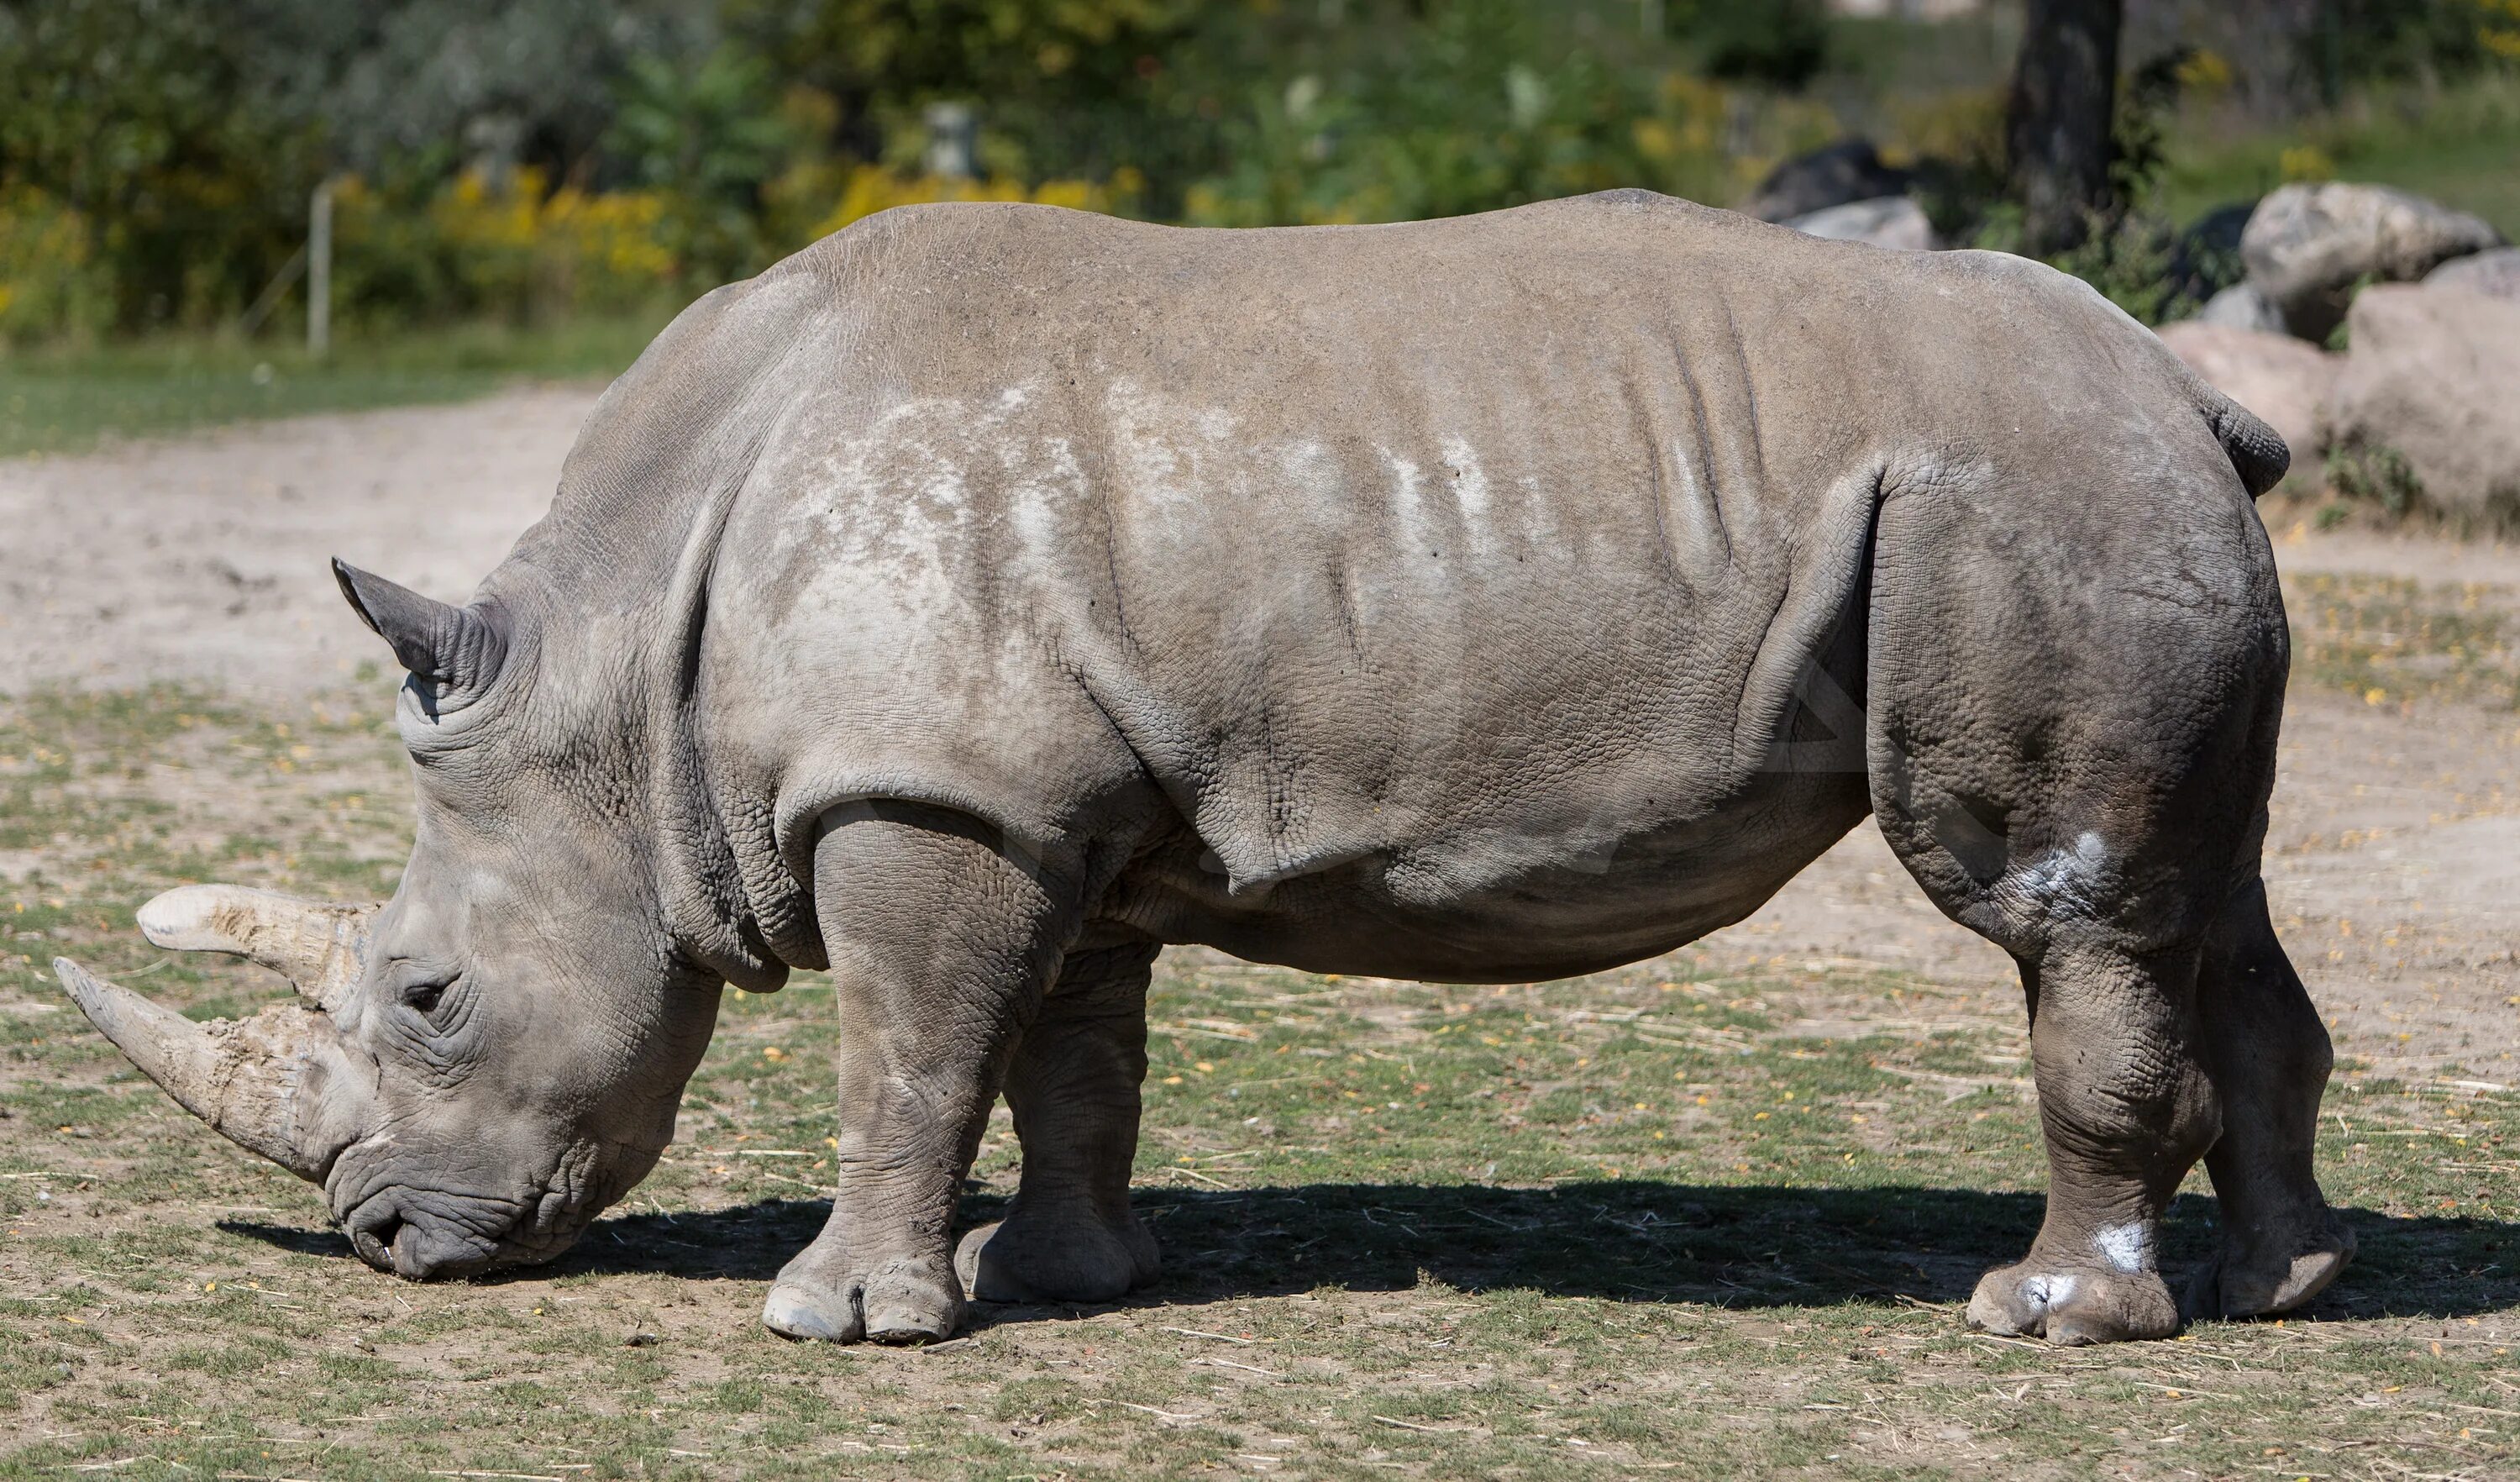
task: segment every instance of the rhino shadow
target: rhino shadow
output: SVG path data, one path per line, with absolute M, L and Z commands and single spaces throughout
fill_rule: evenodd
M 1749 1309 L 1962 1303 L 1986 1269 L 2014 1259 L 2029 1245 L 2045 1207 L 2041 1194 L 1903 1186 L 1851 1189 L 1672 1185 L 1623 1179 L 1537 1190 L 1471 1185 L 1301 1185 L 1227 1190 L 1139 1188 L 1134 1202 L 1164 1247 L 1165 1276 L 1128 1303 L 1202 1304 L 1339 1287 L 1355 1291 L 1408 1291 L 1428 1279 L 1464 1291 L 1531 1290 L 1552 1296 Z M 2300 1318 L 2459 1317 L 2520 1306 L 2520 1224 L 2458 1216 L 2402 1216 L 2342 1207 L 2361 1248 L 2350 1273 Z M 765 1282 L 823 1228 L 829 1200 L 774 1199 L 706 1212 L 622 1212 L 601 1220 L 556 1263 L 473 1279 L 488 1284 L 562 1275 L 638 1274 Z M 2214 1243 L 2213 1201 L 2185 1194 L 2174 1202 L 2163 1230 L 2163 1260 L 2175 1284 L 2208 1258 Z M 224 1220 L 217 1228 L 302 1254 L 356 1259 L 338 1232 Z M 1076 1309 L 976 1304 L 973 1327 Z M 1006 1200 L 978 1193 L 965 1198 L 965 1227 L 998 1218 Z

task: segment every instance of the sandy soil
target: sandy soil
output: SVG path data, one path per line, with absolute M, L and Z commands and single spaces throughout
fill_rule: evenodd
M 0 462 L 0 692 L 52 681 L 113 687 L 165 679 L 285 694 L 337 685 L 379 651 L 341 606 L 324 561 L 335 553 L 437 597 L 459 601 L 548 503 L 564 453 L 596 394 L 590 387 L 538 387 L 463 405 L 269 423 L 74 457 Z M 2291 705 L 2267 871 L 2280 927 L 2338 1036 L 2340 1053 L 2513 1082 L 2520 981 L 2520 717 L 2443 703 L 2408 714 L 2298 685 Z M 2012 976 L 2003 955 L 1936 914 L 1867 825 L 1746 922 L 1707 940 L 1702 951 L 1719 961 L 1847 962 L 1905 969 L 1953 987 L 1986 987 L 1991 1010 Z M 2355 533 L 2318 535 L 2298 524 L 2280 533 L 2277 555 L 2288 572 L 2334 571 L 2484 584 L 2498 605 L 2520 612 L 2520 550 Z
M 333 555 L 443 600 L 462 601 L 550 502 L 562 459 L 597 395 L 591 387 L 523 389 L 467 404 L 250 424 L 187 437 L 136 442 L 92 455 L 0 461 L 0 693 L 51 680 L 116 687 L 160 680 L 217 683 L 234 689 L 298 691 L 337 683 L 382 651 L 345 608 L 328 567 Z

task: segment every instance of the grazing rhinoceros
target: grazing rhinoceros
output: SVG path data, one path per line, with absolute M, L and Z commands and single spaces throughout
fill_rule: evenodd
M 1421 225 L 1192 232 L 1020 205 L 927 206 L 880 214 L 687 310 L 602 400 L 564 469 L 555 508 L 461 608 L 342 566 L 343 591 L 410 670 L 397 717 L 418 780 L 418 842 L 396 896 L 380 910 L 295 904 L 216 886 L 171 893 L 142 915 L 161 945 L 238 950 L 288 971 L 314 1003 L 204 1028 L 62 965 L 89 1017 L 184 1104 L 242 1145 L 319 1182 L 362 1257 L 415 1279 L 553 1257 L 654 1163 L 726 983 L 772 991 L 791 967 L 832 968 L 845 1032 L 834 1210 L 768 1293 L 766 1324 L 800 1338 L 914 1340 L 950 1333 L 966 1297 L 1114 1298 L 1156 1269 L 1129 1201 L 1150 962 L 1170 942 L 1315 970 L 1486 983 L 1581 974 L 1667 951 L 1746 915 L 1869 812 L 1933 901 L 2021 964 L 2053 1189 L 2027 1258 L 1983 1279 L 1968 1315 L 1989 1329 L 2078 1342 L 2168 1334 L 2182 1319 L 2155 1258 L 2162 1208 L 2200 1154 L 2223 1200 L 2221 1256 L 2190 1292 L 2204 1312 L 2281 1312 L 2322 1288 L 2351 1253 L 2311 1169 L 2329 1042 L 2271 927 L 2259 864 L 2288 654 L 2274 567 L 2250 499 L 2283 472 L 2285 445 L 2085 286 L 2023 259 L 1834 244 L 1629 191 Z M 1004 1222 L 948 1248 L 959 1186 L 1001 1091 L 1023 1145 L 1022 1185 Z

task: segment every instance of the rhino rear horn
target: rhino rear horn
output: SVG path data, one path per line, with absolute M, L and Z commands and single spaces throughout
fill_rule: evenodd
M 508 654 L 508 634 L 504 611 L 494 606 L 476 605 L 459 607 L 428 599 L 384 578 L 360 570 L 336 558 L 331 563 L 341 592 L 365 623 L 390 644 L 401 666 L 440 695 L 465 699 L 481 693 L 497 676 Z
M 328 1012 L 338 1009 L 361 979 L 371 925 L 380 907 L 317 902 L 237 885 L 190 885 L 161 893 L 139 910 L 137 921 L 147 940 L 161 948 L 186 951 L 218 951 L 244 957 L 286 977 L 313 1006 Z

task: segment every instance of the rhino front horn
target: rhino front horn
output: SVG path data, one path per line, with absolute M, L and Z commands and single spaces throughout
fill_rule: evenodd
M 54 971 L 89 1020 L 136 1065 L 186 1108 L 232 1142 L 307 1179 L 320 1181 L 349 1137 L 326 1135 L 321 1129 L 339 1120 L 328 1104 L 331 1095 L 344 1090 L 335 1075 L 343 1057 L 330 1020 L 293 1005 L 277 1005 L 249 1020 L 198 1023 L 127 990 L 96 977 L 67 959 L 55 959 Z
M 327 1012 L 337 1010 L 356 986 L 362 974 L 370 928 L 380 906 L 317 902 L 241 886 L 210 884 L 186 886 L 164 892 L 142 907 L 136 915 L 143 933 L 152 944 L 171 950 L 221 952 L 243 957 L 285 976 L 308 1001 Z
M 508 626 L 504 609 L 491 603 L 457 607 L 426 598 L 384 578 L 358 569 L 336 558 L 331 563 L 341 592 L 365 623 L 390 644 L 401 665 L 442 697 L 433 708 L 455 709 L 485 689 L 497 677 L 508 652 Z

